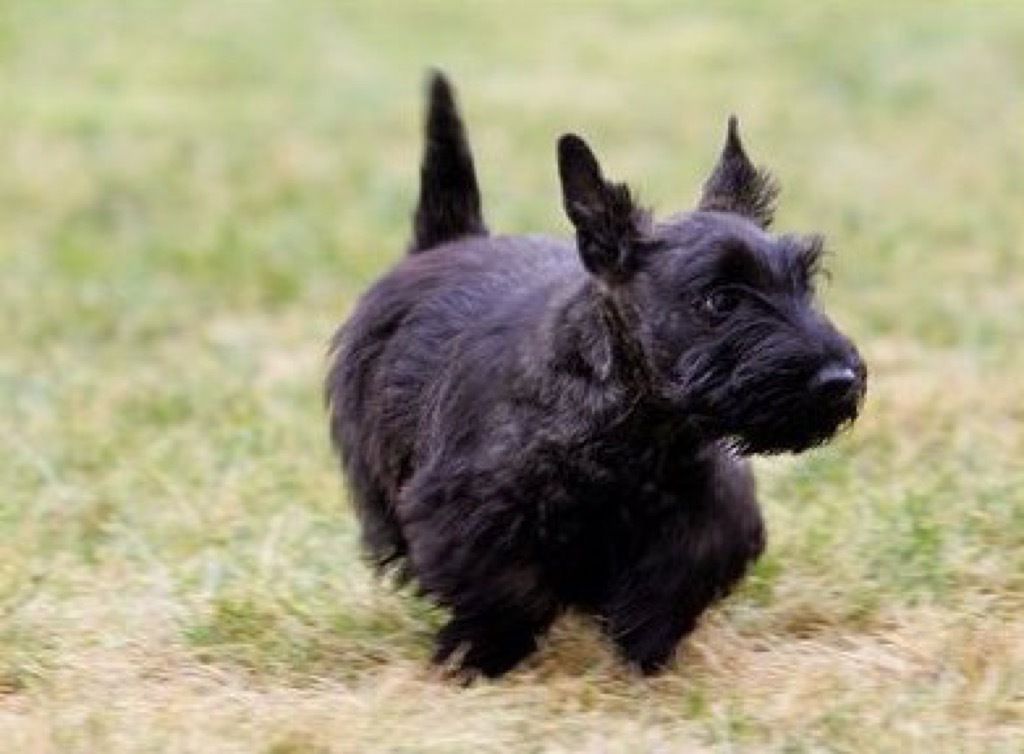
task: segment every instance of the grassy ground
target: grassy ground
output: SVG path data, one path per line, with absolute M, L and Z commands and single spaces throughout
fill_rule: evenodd
M 0 750 L 7 752 L 344 752 L 1017 751 L 1024 736 L 1024 308 L 1024 140 L 1024 11 L 1010 3 L 701 4 L 427 4 L 26 2 L 0 4 L 0 710 Z M 744 590 L 711 616 L 667 676 L 648 682 L 625 673 L 586 624 L 565 622 L 536 661 L 502 682 L 460 689 L 435 679 L 423 666 L 437 617 L 422 604 L 373 585 L 357 556 L 354 531 L 328 448 L 319 394 L 325 342 L 361 288 L 399 254 L 415 187 L 421 76 L 428 63 L 446 66 L 460 85 L 477 150 L 492 226 L 511 231 L 567 228 L 558 209 L 552 142 L 562 130 L 578 129 L 592 139 L 612 175 L 634 179 L 646 199 L 664 211 L 688 205 L 716 153 L 727 113 L 742 115 L 749 147 L 786 182 L 782 228 L 828 231 L 835 252 L 826 306 L 862 346 L 873 373 L 864 419 L 842 442 L 804 457 L 758 462 L 771 548 Z

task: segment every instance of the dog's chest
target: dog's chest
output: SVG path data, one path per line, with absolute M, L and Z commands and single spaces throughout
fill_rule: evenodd
M 632 561 L 637 550 L 656 537 L 671 519 L 688 515 L 687 502 L 698 499 L 702 478 L 701 471 L 684 456 L 672 463 L 671 448 L 615 448 L 597 444 L 583 449 L 562 465 L 557 484 L 549 488 L 552 493 L 539 503 L 538 536 L 542 559 L 554 584 L 565 600 L 584 606 L 598 606 L 624 563 Z

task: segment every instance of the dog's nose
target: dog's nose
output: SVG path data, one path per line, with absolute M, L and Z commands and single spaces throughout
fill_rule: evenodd
M 809 385 L 810 390 L 817 396 L 824 398 L 840 398 L 848 395 L 858 380 L 856 372 L 850 367 L 841 363 L 831 363 L 822 368 L 811 379 Z

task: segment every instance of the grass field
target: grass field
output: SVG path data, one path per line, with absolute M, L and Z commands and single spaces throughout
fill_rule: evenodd
M 1024 7 L 1010 3 L 548 3 L 89 2 L 0 2 L 0 752 L 322 753 L 327 752 L 1015 752 L 1024 737 Z M 749 149 L 785 182 L 780 228 L 827 231 L 833 253 L 825 306 L 861 346 L 871 368 L 870 400 L 854 432 L 808 456 L 757 462 L 770 536 L 770 550 L 742 591 L 711 615 L 666 676 L 642 681 L 620 667 L 588 624 L 565 621 L 531 664 L 501 682 L 462 689 L 435 678 L 424 666 L 438 616 L 412 598 L 375 586 L 358 558 L 355 529 L 327 443 L 320 391 L 326 341 L 361 289 L 400 254 L 414 197 L 423 69 L 443 65 L 459 85 L 472 132 L 492 228 L 568 232 L 558 204 L 553 140 L 570 128 L 588 135 L 612 175 L 633 180 L 644 199 L 665 212 L 689 205 L 716 155 L 728 113 L 741 115 Z

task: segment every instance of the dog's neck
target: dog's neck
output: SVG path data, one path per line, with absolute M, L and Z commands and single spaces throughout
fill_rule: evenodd
M 685 442 L 690 430 L 658 395 L 643 349 L 636 336 L 638 315 L 626 297 L 594 279 L 588 279 L 565 296 L 538 325 L 538 331 L 525 336 L 530 340 L 532 358 L 536 358 L 536 346 L 551 359 L 541 383 L 535 386 L 542 403 L 567 403 L 583 419 L 589 437 L 634 435 L 648 442 Z M 536 370 L 525 368 L 524 373 L 537 374 Z
M 571 292 L 542 325 L 542 337 L 550 347 L 555 367 L 585 378 L 605 388 L 627 392 L 636 399 L 645 399 L 652 391 L 651 379 L 641 346 L 635 336 L 637 316 L 630 302 L 618 291 L 594 279 L 587 279 Z
M 590 280 L 592 305 L 601 321 L 604 340 L 603 366 L 605 379 L 614 378 L 644 397 L 653 397 L 653 383 L 646 357 L 636 335 L 638 317 L 632 304 L 618 290 Z

